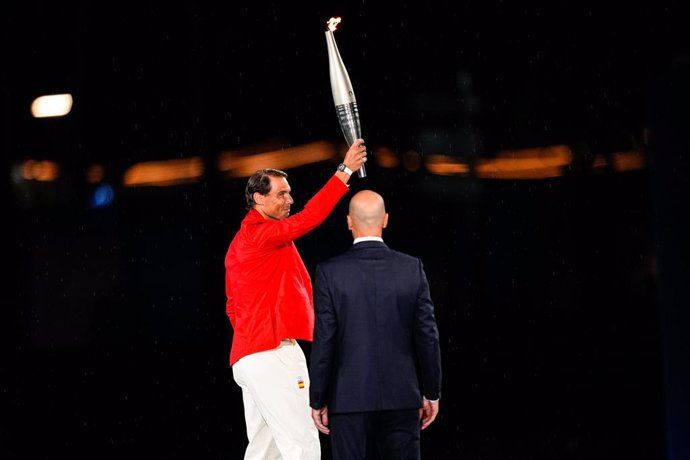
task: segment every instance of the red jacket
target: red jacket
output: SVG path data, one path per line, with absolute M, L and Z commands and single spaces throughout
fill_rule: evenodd
M 311 280 L 293 241 L 317 227 L 324 221 L 348 188 L 341 180 L 334 176 L 311 199 L 302 211 L 281 220 L 264 219 L 258 211 L 252 209 L 247 214 L 228 248 L 225 260 L 226 275 L 225 280 L 227 300 L 226 311 L 234 331 L 229 361 L 231 366 L 241 358 L 249 354 L 276 348 L 282 339 L 291 338 L 311 341 L 313 337 L 314 312 Z

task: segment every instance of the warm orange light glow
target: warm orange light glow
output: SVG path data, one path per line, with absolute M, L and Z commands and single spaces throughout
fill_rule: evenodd
M 479 160 L 475 166 L 475 173 L 478 178 L 501 179 L 538 179 L 562 176 L 564 167 L 572 162 L 572 153 L 569 147 L 564 145 L 548 147 L 501 151 L 497 154 L 497 158 Z
M 98 164 L 94 164 L 89 166 L 86 170 L 85 177 L 87 182 L 91 184 L 96 184 L 102 181 L 104 177 L 105 173 L 105 169 L 104 169 L 103 165 Z
M 25 180 L 33 180 L 41 182 L 47 182 L 56 180 L 58 177 L 60 168 L 56 162 L 45 160 L 40 161 L 32 160 L 25 160 L 21 166 L 20 171 L 20 176 Z
M 339 17 L 332 17 L 327 21 L 328 29 L 332 32 L 333 32 L 337 29 L 337 25 L 341 22 L 341 18 Z
M 176 185 L 186 183 L 195 182 L 204 174 L 204 165 L 201 157 L 189 157 L 191 158 L 160 161 L 145 162 L 136 164 L 132 166 L 124 173 L 123 184 L 128 187 L 139 186 L 163 186 Z
M 419 153 L 414 150 L 407 150 L 403 156 L 403 164 L 406 170 L 411 172 L 415 172 L 419 170 L 421 166 L 421 157 Z
M 593 169 L 598 170 L 600 170 L 607 167 L 608 166 L 608 162 L 605 156 L 600 154 L 596 154 L 594 158 L 592 165 Z
M 259 169 L 265 168 L 288 169 L 335 158 L 336 150 L 334 144 L 326 141 L 318 141 L 309 144 L 249 155 L 236 151 L 225 151 L 219 155 L 217 164 L 218 170 L 231 177 L 248 177 Z
M 441 175 L 467 175 L 469 172 L 469 165 L 463 162 L 458 158 L 446 155 L 435 154 L 427 156 L 425 164 L 428 171 L 434 174 Z
M 572 150 L 566 145 L 555 145 L 557 146 L 552 146 L 501 151 L 495 156 L 498 158 L 525 158 L 532 159 L 536 158 L 547 159 L 557 159 L 568 164 L 572 158 Z
M 491 179 L 539 179 L 557 177 L 562 175 L 563 171 L 561 166 L 549 166 L 543 165 L 539 159 L 522 159 L 518 160 L 504 159 L 498 159 L 482 160 L 476 166 L 476 176 L 480 178 Z
M 615 172 L 622 172 L 643 169 L 646 164 L 646 159 L 639 151 L 627 151 L 625 152 L 615 152 L 611 154 L 611 164 Z
M 387 168 L 393 168 L 397 167 L 400 163 L 399 159 L 393 150 L 387 147 L 380 147 L 375 150 L 374 158 L 377 164 L 378 165 Z

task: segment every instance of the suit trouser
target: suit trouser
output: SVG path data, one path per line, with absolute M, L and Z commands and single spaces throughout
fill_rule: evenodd
M 397 410 L 329 414 L 333 460 L 362 460 L 376 458 L 380 458 L 384 460 L 417 460 L 421 459 L 420 440 L 420 426 L 419 409 Z
M 312 419 L 309 403 L 309 377 L 305 356 L 299 345 L 294 341 L 285 340 L 281 342 L 278 348 L 245 356 L 235 363 L 232 368 L 235 381 L 242 389 L 247 434 L 249 442 L 244 458 L 248 460 L 280 459 L 291 460 L 319 460 L 321 452 L 319 436 Z

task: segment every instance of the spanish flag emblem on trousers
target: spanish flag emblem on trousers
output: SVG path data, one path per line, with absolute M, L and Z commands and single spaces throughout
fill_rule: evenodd
M 300 376 L 298 376 L 297 379 L 298 388 L 303 389 L 305 387 L 303 378 Z

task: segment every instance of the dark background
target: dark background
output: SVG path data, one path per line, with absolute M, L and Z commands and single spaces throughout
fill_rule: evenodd
M 218 153 L 273 140 L 286 147 L 323 139 L 342 143 L 331 97 L 324 32 L 328 17 L 343 16 L 336 38 L 356 92 L 371 160 L 367 179 L 352 179 L 352 189 L 371 188 L 383 194 L 391 217 L 384 238 L 390 246 L 422 258 L 430 281 L 442 342 L 444 377 L 440 418 L 422 435 L 424 457 L 479 459 L 682 459 L 688 455 L 687 283 L 688 91 L 687 17 L 676 1 L 644 4 L 482 2 L 404 2 L 388 8 L 368 2 L 312 6 L 284 3 L 238 4 L 139 2 L 136 6 L 116 3 L 10 2 L 2 19 L 3 168 L 5 289 L 2 328 L 0 459 L 156 457 L 160 458 L 241 458 L 246 444 L 241 397 L 227 362 L 232 331 L 225 315 L 224 253 L 244 213 L 244 178 L 225 178 L 214 169 Z M 453 155 L 470 164 L 505 150 L 549 146 L 568 145 L 576 155 L 561 177 L 529 180 L 437 176 L 426 171 L 376 166 L 376 148 Z M 136 162 L 196 156 L 204 158 L 207 172 L 198 183 L 165 187 L 123 187 L 122 174 Z M 322 226 L 296 243 L 309 270 L 349 246 L 345 198 Z M 287 170 L 298 210 L 328 178 L 337 162 L 326 161 Z M 70 91 L 76 103 L 66 118 L 32 119 L 28 109 L 35 96 Z M 29 158 L 57 161 L 63 171 L 56 182 L 26 184 L 16 178 L 16 165 Z M 94 187 L 83 180 L 83 171 L 92 163 L 103 164 L 116 200 L 104 209 L 88 206 Z M 645 157 L 644 168 L 625 172 L 595 167 L 594 158 L 634 150 Z

